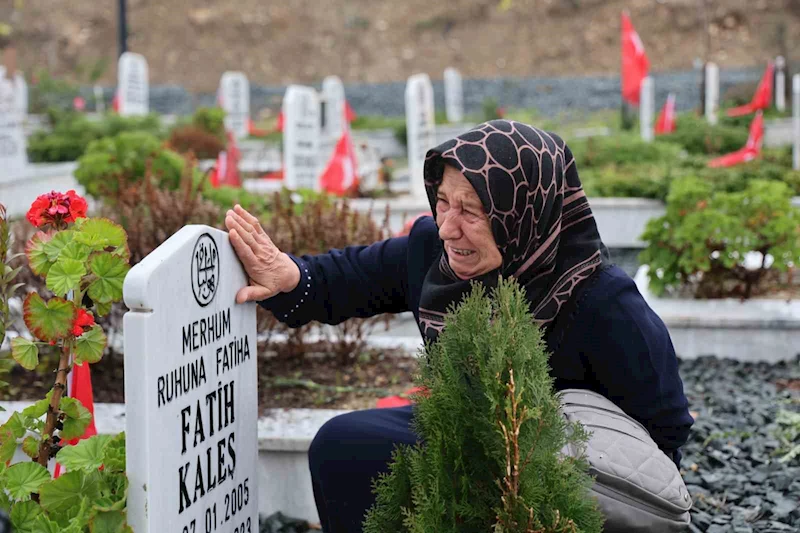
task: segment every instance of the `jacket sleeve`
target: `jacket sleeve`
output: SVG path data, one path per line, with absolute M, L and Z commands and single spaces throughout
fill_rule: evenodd
M 313 321 L 329 324 L 337 324 L 347 319 L 356 317 L 364 318 L 386 313 L 398 313 L 408 310 L 407 295 L 408 274 L 407 269 L 408 236 L 384 240 L 367 246 L 353 246 L 318 255 L 290 256 L 300 269 L 301 277 L 300 283 L 292 292 L 280 294 L 258 303 L 273 313 L 277 319 L 292 327 L 298 327 Z
M 658 446 L 679 464 L 681 455 L 679 448 L 686 443 L 694 421 L 688 410 L 688 403 L 678 369 L 678 361 L 666 326 L 645 301 L 633 283 L 629 282 L 606 296 L 593 301 L 593 324 L 590 330 L 588 344 L 597 348 L 584 353 L 585 362 L 599 391 L 645 426 Z

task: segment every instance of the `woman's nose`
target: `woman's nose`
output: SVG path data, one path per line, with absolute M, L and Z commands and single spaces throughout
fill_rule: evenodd
M 461 233 L 459 225 L 455 218 L 446 214 L 440 218 L 442 219 L 439 229 L 439 235 L 441 240 L 454 240 L 461 237 Z

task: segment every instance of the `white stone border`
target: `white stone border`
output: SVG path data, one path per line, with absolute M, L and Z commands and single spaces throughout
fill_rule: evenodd
M 732 298 L 708 300 L 657 297 L 649 291 L 648 266 L 641 266 L 635 277 L 637 287 L 648 303 L 668 327 L 676 352 L 680 358 L 689 359 L 710 355 L 743 361 L 762 361 L 771 363 L 795 359 L 800 353 L 800 301 L 757 298 L 744 301 Z

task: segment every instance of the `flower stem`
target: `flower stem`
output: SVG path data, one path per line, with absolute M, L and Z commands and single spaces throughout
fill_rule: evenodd
M 63 340 L 63 344 L 56 376 L 53 392 L 48 410 L 39 450 L 37 461 L 42 466 L 46 467 L 49 460 L 52 447 L 51 438 L 58 420 L 60 401 L 66 389 L 66 385 L 67 375 L 69 371 L 69 359 L 71 351 L 71 343 Z

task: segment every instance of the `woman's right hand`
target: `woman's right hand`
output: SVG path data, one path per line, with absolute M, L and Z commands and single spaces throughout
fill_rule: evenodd
M 249 301 L 260 301 L 271 297 L 281 292 L 290 292 L 300 283 L 300 270 L 289 256 L 278 249 L 264 230 L 256 217 L 237 204 L 233 209 L 226 212 L 225 224 L 228 229 L 231 242 L 249 277 L 249 284 L 238 291 L 235 301 L 240 304 Z

